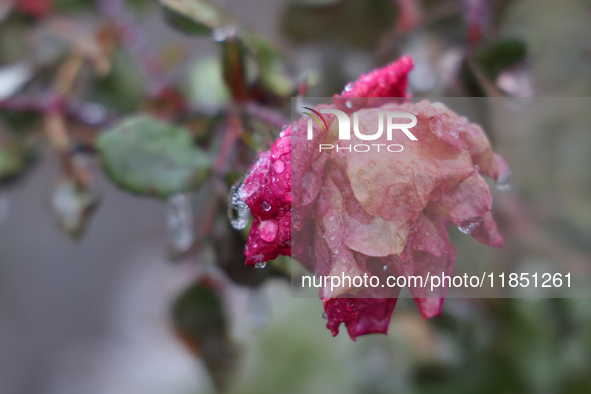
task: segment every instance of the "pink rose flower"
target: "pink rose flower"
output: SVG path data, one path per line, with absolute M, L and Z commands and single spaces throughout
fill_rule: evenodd
M 365 142 L 352 135 L 350 140 L 333 140 L 325 129 L 314 123 L 313 140 L 307 140 L 307 118 L 302 118 L 285 131 L 270 150 L 259 154 L 237 189 L 239 197 L 249 206 L 254 218 L 246 248 L 246 264 L 262 267 L 265 262 L 280 255 L 293 256 L 319 275 L 378 276 L 383 284 L 387 275 L 425 277 L 430 271 L 451 274 L 456 254 L 446 228 L 453 223 L 464 233 L 489 246 L 504 247 L 492 215 L 492 199 L 490 189 L 482 175 L 490 177 L 503 186 L 511 172 L 506 160 L 493 152 L 484 130 L 440 104 L 424 101 L 416 103 L 371 99 L 380 95 L 387 97 L 405 97 L 408 71 L 412 68 L 411 58 L 403 57 L 397 62 L 363 76 L 334 99 L 334 104 L 315 107 L 317 111 L 328 108 L 352 109 L 358 112 L 360 128 L 367 128 L 369 134 L 377 128 L 378 111 L 402 111 L 416 115 L 417 123 L 411 130 L 418 140 L 412 142 L 402 133 L 394 133 L 390 142 L 385 137 L 371 142 L 404 145 L 404 155 L 372 151 L 362 154 L 351 154 L 345 150 L 319 151 L 318 145 L 328 141 L 342 148 Z M 388 287 L 361 288 L 344 284 L 336 288 L 322 287 L 320 293 L 332 335 L 337 335 L 339 325 L 344 322 L 351 338 L 370 333 L 386 333 L 400 289 Z M 445 288 L 408 287 L 424 319 L 439 315 L 445 296 Z M 330 130 L 336 116 L 324 115 Z

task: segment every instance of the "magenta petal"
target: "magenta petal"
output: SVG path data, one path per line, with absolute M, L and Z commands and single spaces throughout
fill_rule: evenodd
M 328 318 L 327 327 L 331 332 L 333 336 L 337 336 L 339 325 L 344 322 L 350 336 L 354 341 L 359 336 L 374 333 L 382 333 L 386 335 L 392 314 L 398 298 L 336 298 L 323 300 L 324 308 Z
M 407 97 L 407 91 L 408 73 L 414 68 L 412 58 L 408 56 L 403 56 L 396 61 L 382 68 L 374 70 L 367 74 L 360 76 L 357 81 L 347 86 L 340 96 L 335 96 L 335 99 L 340 99 L 362 97 Z

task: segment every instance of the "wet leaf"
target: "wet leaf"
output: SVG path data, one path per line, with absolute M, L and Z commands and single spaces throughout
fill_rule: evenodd
M 78 184 L 72 179 L 63 179 L 58 182 L 53 192 L 51 203 L 52 208 L 56 216 L 63 231 L 74 239 L 78 239 L 83 235 L 91 217 L 98 205 L 99 199 L 94 193 Z
M 316 5 L 311 7 L 307 3 L 298 2 L 290 5 L 283 18 L 283 30 L 290 38 L 300 43 L 309 43 L 313 41 L 323 41 L 330 39 L 337 41 L 341 41 L 353 46 L 369 49 L 374 48 L 380 36 L 394 24 L 396 12 L 395 2 L 390 0 L 346 0 L 335 2 L 327 2 L 322 6 Z
M 113 128 L 100 135 L 97 141 L 97 147 L 101 155 L 104 169 L 114 183 L 126 190 L 136 194 L 153 196 L 165 198 L 175 193 L 197 189 L 205 180 L 211 167 L 210 157 L 203 151 L 195 146 L 189 132 L 184 128 L 165 123 L 155 118 L 147 116 L 135 116 L 126 119 Z
M 241 36 L 249 48 L 258 66 L 259 82 L 264 91 L 283 97 L 291 95 L 295 89 L 295 84 L 288 74 L 286 66 L 282 56 L 278 49 L 273 46 L 271 42 L 264 37 L 257 34 L 252 34 L 246 33 Z
M 526 59 L 527 51 L 525 44 L 516 40 L 505 40 L 487 44 L 479 49 L 475 55 L 475 60 L 477 65 L 488 79 L 492 83 L 506 70 L 521 63 Z M 474 96 L 483 96 L 487 94 L 472 71 L 465 61 L 460 71 L 460 77 L 469 95 Z
M 232 93 L 233 98 L 238 101 L 245 101 L 248 97 L 249 91 L 247 77 L 247 53 L 245 45 L 241 40 L 231 36 L 230 38 L 221 42 L 222 50 L 222 58 L 223 76 L 226 83 L 229 87 Z
M 18 132 L 26 132 L 30 130 L 40 122 L 42 118 L 41 114 L 33 112 L 25 112 L 4 110 L 0 110 L 0 120 L 6 124 L 9 128 L 11 130 Z
M 493 80 L 503 71 L 522 62 L 525 58 L 527 54 L 527 50 L 525 44 L 516 40 L 504 40 L 489 45 L 479 51 L 476 55 L 476 60 L 486 75 L 492 80 Z
M 174 325 L 178 334 L 185 344 L 197 355 L 203 358 L 214 384 L 218 391 L 223 391 L 227 386 L 235 368 L 238 354 L 235 346 L 230 339 L 228 333 L 228 324 L 220 295 L 214 285 L 205 280 L 193 285 L 183 292 L 174 303 L 172 311 Z
M 230 97 L 230 93 L 224 81 L 222 73 L 221 60 L 217 57 L 206 57 L 198 60 L 190 69 L 188 77 L 187 90 L 187 95 L 194 106 L 213 110 L 218 109 L 227 104 Z
M 221 28 L 228 22 L 228 18 L 224 11 L 211 1 L 205 0 L 159 0 L 165 12 L 165 16 L 169 23 L 185 33 L 202 35 L 211 33 L 213 29 Z
M 113 109 L 123 111 L 133 111 L 139 109 L 144 95 L 144 80 L 136 65 L 127 53 L 120 49 L 114 52 L 111 58 L 111 72 L 104 78 L 98 79 L 95 83 L 92 99 Z
M 30 144 L 19 138 L 13 138 L 9 137 L 0 144 L 0 183 L 2 183 L 13 180 L 26 171 L 32 163 L 35 157 L 34 151 Z

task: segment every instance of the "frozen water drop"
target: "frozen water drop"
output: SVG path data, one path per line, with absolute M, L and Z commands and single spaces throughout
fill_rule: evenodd
M 384 265 L 382 269 L 383 269 L 384 272 L 387 272 L 388 270 L 388 266 L 386 265 Z
M 101 104 L 97 103 L 90 103 L 83 105 L 80 109 L 80 117 L 83 122 L 89 125 L 97 125 L 103 123 L 107 118 L 108 112 L 105 106 Z
M 323 312 L 322 314 L 322 318 L 326 320 L 327 318 L 328 320 L 328 316 L 326 312 Z
M 247 227 L 250 216 L 250 211 L 248 206 L 245 202 L 240 195 L 240 190 L 243 184 L 243 177 L 235 182 L 230 191 L 230 200 L 228 206 L 228 214 L 232 227 L 237 230 L 241 230 Z
M 187 193 L 177 193 L 168 198 L 166 205 L 166 222 L 170 239 L 170 244 L 174 251 L 180 253 L 187 251 L 192 245 L 195 239 L 193 209 L 191 195 Z
M 352 91 L 354 87 L 354 83 L 350 82 L 346 84 L 344 88 L 345 91 L 348 92 Z
M 483 219 L 482 217 L 473 217 L 475 218 L 471 218 L 464 221 L 461 226 L 458 226 L 459 231 L 465 234 L 472 234 L 475 230 L 479 228 L 482 223 Z
M 266 212 L 270 211 L 272 206 L 271 205 L 269 202 L 265 201 L 263 201 L 261 205 L 261 206 L 265 212 Z
M 349 101 L 346 101 L 345 106 L 350 109 L 352 109 L 354 105 L 353 106 L 353 102 Z
M 263 269 L 267 266 L 267 262 L 257 262 L 259 263 L 255 263 L 255 265 L 254 265 L 256 269 Z
M 212 31 L 212 39 L 217 42 L 224 42 L 234 37 L 235 33 L 235 28 L 231 26 L 227 26 L 225 27 L 217 28 Z

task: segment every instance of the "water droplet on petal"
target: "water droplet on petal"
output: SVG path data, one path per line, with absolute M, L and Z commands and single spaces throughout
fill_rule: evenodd
M 285 168 L 285 164 L 280 160 L 276 160 L 274 164 L 274 168 L 275 172 L 279 174 L 284 172 Z
M 193 209 L 191 195 L 187 193 L 177 193 L 168 198 L 166 205 L 166 222 L 169 234 L 171 246 L 175 252 L 181 253 L 187 251 L 192 245 L 195 239 Z
M 445 134 L 444 133 L 445 126 L 441 119 L 440 120 L 437 116 L 431 120 L 430 125 L 430 129 L 436 136 L 441 137 Z
M 258 226 L 259 234 L 262 239 L 267 242 L 272 242 L 277 238 L 278 227 L 277 223 L 275 219 L 269 219 L 271 220 L 262 221 Z
M 382 269 L 383 269 L 384 272 L 387 272 L 388 270 L 388 266 L 386 265 L 384 265 Z
M 322 318 L 326 320 L 327 318 L 328 320 L 328 316 L 326 312 L 323 312 L 322 314 Z
M 254 267 L 257 269 L 263 269 L 267 266 L 267 262 L 257 262 L 259 263 L 255 263 Z
M 354 83 L 352 82 L 350 82 L 346 84 L 344 88 L 345 91 L 348 92 L 352 91 L 354 87 Z
M 265 212 L 269 212 L 267 211 L 271 210 L 271 206 L 272 207 L 270 203 L 266 201 L 263 201 L 261 205 L 261 206 Z
M 461 226 L 458 226 L 459 231 L 465 234 L 471 234 L 478 228 L 479 228 L 482 223 L 483 219 L 482 217 L 473 217 L 475 218 L 471 218 L 464 221 Z
M 352 109 L 354 105 L 353 106 L 353 102 L 349 101 L 346 101 L 345 106 L 350 109 Z

